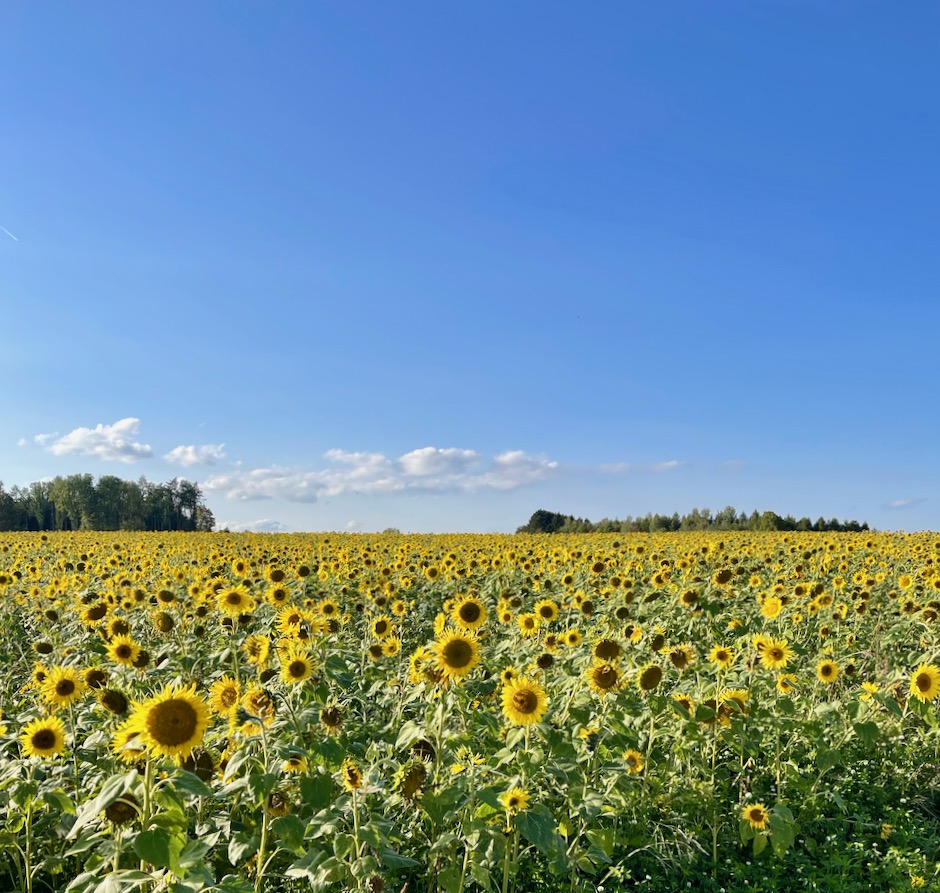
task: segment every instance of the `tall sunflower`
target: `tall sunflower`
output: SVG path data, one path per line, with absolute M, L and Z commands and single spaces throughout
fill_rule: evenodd
M 131 718 L 132 726 L 138 730 L 142 741 L 154 755 L 183 758 L 190 755 L 195 747 L 201 745 L 209 720 L 209 710 L 207 705 L 195 692 L 195 688 L 173 688 L 168 686 L 160 693 L 137 705 Z
M 57 707 L 66 707 L 81 698 L 87 689 L 84 679 L 73 667 L 56 666 L 51 668 L 42 685 L 41 691 L 47 702 Z
M 504 685 L 501 696 L 503 713 L 512 724 L 523 726 L 540 722 L 548 707 L 548 700 L 545 690 L 536 682 L 523 678 L 518 678 Z
M 488 612 L 486 606 L 476 596 L 466 596 L 458 601 L 453 607 L 450 613 L 451 618 L 456 625 L 463 629 L 473 631 L 478 629 L 486 620 Z
M 770 639 L 765 642 L 760 655 L 760 662 L 765 669 L 776 670 L 783 669 L 786 665 L 793 653 L 786 639 Z
M 298 684 L 309 678 L 313 672 L 314 662 L 306 649 L 291 646 L 281 658 L 281 677 L 287 684 Z
M 129 635 L 119 635 L 112 638 L 107 648 L 107 653 L 110 660 L 117 664 L 124 666 L 134 666 L 140 652 L 140 647 Z
M 65 742 L 65 728 L 63 722 L 56 716 L 34 719 L 23 727 L 19 740 L 24 756 L 52 757 L 63 753 Z
M 922 701 L 928 701 L 936 698 L 940 691 L 940 668 L 931 664 L 920 664 L 912 674 L 910 682 L 910 693 Z
M 480 647 L 477 639 L 465 633 L 445 631 L 435 643 L 432 650 L 435 656 L 437 668 L 445 679 L 449 680 L 464 677 L 480 663 Z

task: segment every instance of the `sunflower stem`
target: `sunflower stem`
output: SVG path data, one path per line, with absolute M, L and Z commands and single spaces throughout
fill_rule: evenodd
M 141 832 L 148 830 L 151 819 L 153 774 L 153 758 L 147 758 L 145 765 L 145 771 L 143 789 L 143 801 L 141 811 Z M 141 871 L 146 871 L 146 860 L 141 859 L 139 867 Z

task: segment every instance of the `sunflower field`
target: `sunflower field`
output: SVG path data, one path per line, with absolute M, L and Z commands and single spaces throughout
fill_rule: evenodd
M 90 892 L 150 891 L 248 893 L 302 891 L 669 891 L 940 890 L 940 535 L 794 534 L 500 535 L 0 534 L 0 890 Z

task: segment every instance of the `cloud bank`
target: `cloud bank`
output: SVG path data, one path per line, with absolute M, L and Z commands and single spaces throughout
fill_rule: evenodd
M 473 450 L 449 448 L 423 447 L 391 460 L 382 453 L 330 450 L 324 456 L 332 465 L 324 470 L 309 471 L 273 466 L 213 475 L 204 482 L 203 490 L 237 500 L 281 499 L 293 502 L 312 503 L 321 499 L 345 494 L 446 493 L 491 490 L 507 491 L 538 482 L 554 475 L 559 470 L 559 463 L 539 456 L 530 456 L 521 451 L 505 451 L 489 461 Z

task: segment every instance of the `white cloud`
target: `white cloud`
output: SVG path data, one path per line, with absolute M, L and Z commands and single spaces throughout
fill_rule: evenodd
M 687 463 L 674 459 L 656 463 L 650 467 L 653 472 L 661 472 L 673 470 L 682 466 Z
M 51 433 L 43 433 L 35 435 L 33 439 L 35 443 L 41 446 L 45 446 L 52 441 L 59 437 L 58 432 Z M 25 443 L 25 440 L 21 442 Z
M 288 532 L 291 530 L 288 526 L 274 519 L 263 519 L 242 524 L 228 523 L 223 522 L 215 526 L 220 530 L 227 529 L 232 532 L 271 532 L 275 533 Z
M 216 461 L 225 457 L 224 444 L 207 444 L 199 446 L 191 445 L 179 445 L 162 457 L 168 462 L 188 467 L 196 465 L 213 465 Z
M 922 503 L 926 500 L 922 498 L 902 498 L 890 501 L 887 505 L 887 508 L 892 509 L 902 509 L 909 508 Z
M 35 435 L 36 442 L 48 448 L 50 452 L 59 455 L 71 454 L 93 456 L 101 459 L 128 463 L 151 457 L 153 452 L 150 446 L 132 440 L 140 428 L 140 420 L 136 418 L 125 418 L 110 425 L 98 424 L 94 429 L 80 427 L 57 439 L 53 439 L 56 435 Z
M 223 494 L 238 500 L 283 499 L 294 502 L 315 502 L 319 499 L 350 493 L 469 492 L 485 489 L 510 490 L 545 479 L 558 471 L 559 463 L 517 451 L 504 452 L 488 463 L 474 450 L 425 448 L 406 453 L 394 461 L 379 453 L 351 452 L 335 449 L 324 454 L 333 466 L 322 470 L 309 471 L 273 466 L 210 476 L 203 484 L 204 491 Z

